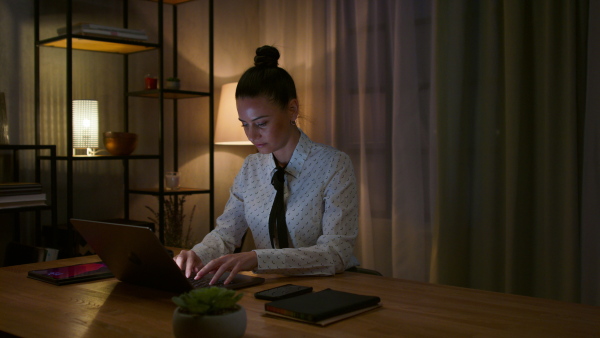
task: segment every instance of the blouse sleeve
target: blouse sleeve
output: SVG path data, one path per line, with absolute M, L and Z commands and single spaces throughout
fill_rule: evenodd
M 322 227 L 322 231 L 315 245 L 297 248 L 273 249 L 267 249 L 255 250 L 258 258 L 258 267 L 254 272 L 259 273 L 277 273 L 291 275 L 331 275 L 342 272 L 346 269 L 358 264 L 353 254 L 354 246 L 358 231 L 358 200 L 355 176 L 350 158 L 344 153 L 338 152 L 339 156 L 335 156 L 330 164 L 335 170 L 332 176 L 324 183 L 322 200 L 315 203 L 323 203 L 323 209 L 322 220 L 320 224 L 306 225 L 311 226 Z
M 248 228 L 244 215 L 244 203 L 242 195 L 244 182 L 243 178 L 247 165 L 247 159 L 236 177 L 234 183 L 230 190 L 230 196 L 222 215 L 217 218 L 215 229 L 208 233 L 201 242 L 192 248 L 205 265 L 212 260 L 234 252 L 235 248 L 241 246 L 242 239 Z

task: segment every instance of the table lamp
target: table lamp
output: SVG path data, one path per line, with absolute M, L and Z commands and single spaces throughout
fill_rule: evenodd
M 99 146 L 98 107 L 98 101 L 94 100 L 74 100 L 72 117 L 73 123 L 73 155 L 78 155 L 77 149 L 86 149 L 86 156 L 94 156 Z
M 233 83 L 229 83 L 222 86 L 220 101 L 218 112 L 215 135 L 215 144 L 220 145 L 253 145 L 247 138 L 239 120 L 236 106 L 235 93 L 237 85 L 237 81 Z

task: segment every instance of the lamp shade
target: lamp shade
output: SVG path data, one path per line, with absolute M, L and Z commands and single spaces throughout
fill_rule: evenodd
M 91 149 L 99 147 L 98 106 L 98 101 L 94 100 L 73 100 L 73 149 Z
M 239 120 L 236 106 L 235 93 L 237 85 L 237 82 L 233 83 L 229 83 L 222 86 L 221 94 L 216 125 L 215 138 L 215 144 L 222 145 L 253 145 L 247 138 Z

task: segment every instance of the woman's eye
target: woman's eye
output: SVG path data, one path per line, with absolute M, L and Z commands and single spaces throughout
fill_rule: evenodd
M 265 122 L 261 123 L 257 123 L 257 126 L 262 128 L 263 127 L 264 127 L 268 124 Z

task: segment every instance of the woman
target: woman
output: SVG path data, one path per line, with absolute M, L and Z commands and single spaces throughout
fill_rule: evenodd
M 357 192 L 352 164 L 347 155 L 331 147 L 312 142 L 296 125 L 299 106 L 293 79 L 286 71 L 278 66 L 279 51 L 270 45 L 257 48 L 254 67 L 247 70 L 239 80 L 235 94 L 239 118 L 248 138 L 258 149 L 258 153 L 248 156 L 234 181 L 224 212 L 217 220 L 216 228 L 190 250 L 184 250 L 174 259 L 187 277 L 201 278 L 208 273 L 215 273 L 211 284 L 217 281 L 224 272 L 231 271 L 230 277 L 225 280 L 226 285 L 237 272 L 252 270 L 257 273 L 273 273 L 295 275 L 332 275 L 359 264 L 353 255 L 354 244 L 358 231 L 358 211 Z M 235 248 L 239 247 L 248 227 L 251 229 L 257 249 L 249 252 L 233 253 Z

